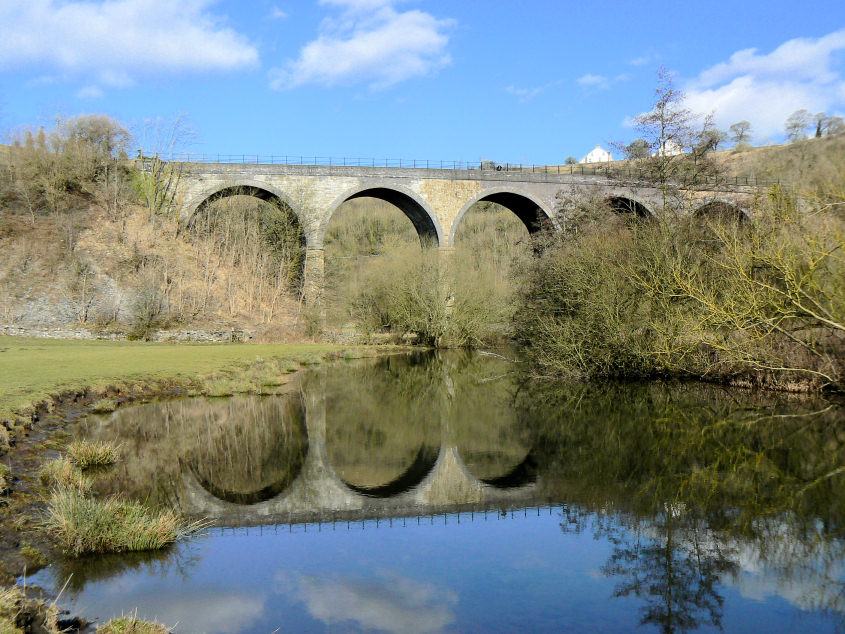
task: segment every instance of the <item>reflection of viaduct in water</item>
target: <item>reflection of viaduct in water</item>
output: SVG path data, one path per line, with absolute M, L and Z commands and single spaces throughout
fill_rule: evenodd
M 308 440 L 306 454 L 299 470 L 281 482 L 268 485 L 250 492 L 229 492 L 215 485 L 186 463 L 182 471 L 184 485 L 182 503 L 184 511 L 224 523 L 253 524 L 276 521 L 311 522 L 334 518 L 357 519 L 406 516 L 456 510 L 521 507 L 534 501 L 540 483 L 532 451 L 506 474 L 484 479 L 474 476 L 464 463 L 456 445 L 444 440 L 440 447 L 423 445 L 410 465 L 391 482 L 371 488 L 345 482 L 335 471 L 328 456 L 326 441 L 326 407 L 324 390 L 309 390 L 305 398 L 305 417 Z

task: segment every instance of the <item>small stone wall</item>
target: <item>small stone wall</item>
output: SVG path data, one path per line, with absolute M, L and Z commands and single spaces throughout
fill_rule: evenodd
M 127 340 L 127 334 L 108 331 L 93 331 L 84 329 L 9 325 L 0 325 L 0 335 L 23 337 L 57 339 L 94 340 Z M 192 330 L 158 331 L 152 336 L 151 341 L 170 342 L 197 342 L 220 343 L 243 342 L 252 339 L 250 331 L 243 329 L 209 330 Z

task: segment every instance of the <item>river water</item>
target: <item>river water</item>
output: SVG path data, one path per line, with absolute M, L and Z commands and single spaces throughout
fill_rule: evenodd
M 842 409 L 826 402 L 732 391 L 697 385 L 565 385 L 526 380 L 515 363 L 489 355 L 423 354 L 330 365 L 305 374 L 280 395 L 164 401 L 122 409 L 110 416 L 85 418 L 71 431 L 76 435 L 121 443 L 122 461 L 95 485 L 100 494 L 118 493 L 208 520 L 209 528 L 163 552 L 58 561 L 29 581 L 57 589 L 68 583 L 59 604 L 72 612 L 99 621 L 133 611 L 185 632 L 361 631 L 412 632 L 459 631 L 636 631 L 820 632 L 845 630 L 845 543 L 843 539 L 845 432 Z

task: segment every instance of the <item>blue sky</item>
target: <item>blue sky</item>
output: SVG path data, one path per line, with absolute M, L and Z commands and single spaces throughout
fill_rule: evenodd
M 148 119 L 187 115 L 197 135 L 192 152 L 448 159 L 557 163 L 569 155 L 581 157 L 596 145 L 634 137 L 625 120 L 650 107 L 658 65 L 672 69 L 695 111 L 713 112 L 721 128 L 741 119 L 751 120 L 756 141 L 779 140 L 785 117 L 798 108 L 845 115 L 845 2 L 767 0 L 695 3 L 665 2 L 455 1 L 375 0 L 110 0 L 105 2 L 60 0 L 0 0 L 0 126 L 5 131 L 83 113 L 106 113 L 137 129 Z

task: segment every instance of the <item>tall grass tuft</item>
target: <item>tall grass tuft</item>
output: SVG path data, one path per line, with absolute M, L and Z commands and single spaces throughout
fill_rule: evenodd
M 152 511 L 138 503 L 113 497 L 102 500 L 89 499 L 75 488 L 57 487 L 48 500 L 47 518 L 45 526 L 48 532 L 55 537 L 66 552 L 77 556 L 86 554 L 154 550 L 166 547 L 181 537 L 199 528 L 200 524 L 187 522 L 171 511 Z
M 39 480 L 41 484 L 48 487 L 52 486 L 77 489 L 75 490 L 85 493 L 89 492 L 93 484 L 91 479 L 82 473 L 78 467 L 70 460 L 63 455 L 62 457 L 45 462 L 41 467 L 39 474 Z
M 112 443 L 99 441 L 78 440 L 71 443 L 68 448 L 68 457 L 71 462 L 80 469 L 84 470 L 89 468 L 110 466 L 116 463 L 119 458 L 119 447 Z

